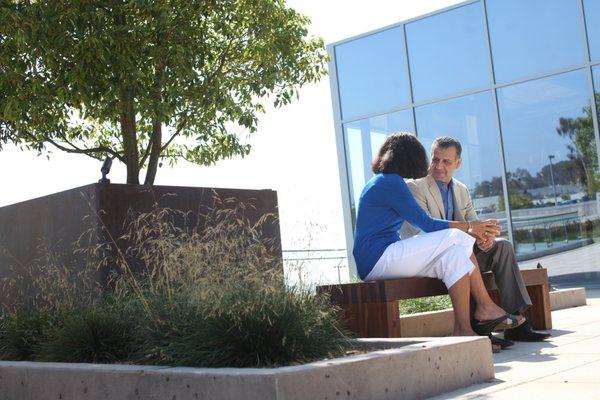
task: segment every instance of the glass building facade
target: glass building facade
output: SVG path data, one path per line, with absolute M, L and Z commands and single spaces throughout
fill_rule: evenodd
M 416 134 L 427 149 L 437 136 L 450 135 L 460 140 L 463 146 L 463 164 L 454 176 L 470 188 L 476 211 L 480 218 L 496 218 L 501 221 L 504 236 L 514 243 L 519 259 L 525 260 L 589 246 L 600 241 L 600 173 L 598 160 L 600 88 L 600 0 L 479 0 L 465 2 L 431 14 L 329 45 L 331 57 L 330 74 L 348 248 L 351 252 L 358 199 L 365 183 L 371 176 L 370 163 L 387 135 L 397 131 L 407 131 Z

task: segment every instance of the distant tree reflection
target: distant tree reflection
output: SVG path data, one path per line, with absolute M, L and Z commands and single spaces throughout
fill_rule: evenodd
M 581 116 L 574 118 L 560 117 L 556 129 L 557 134 L 568 139 L 567 150 L 567 159 L 559 160 L 553 163 L 549 162 L 534 174 L 525 168 L 517 168 L 513 171 L 507 171 L 507 182 L 509 193 L 509 197 L 512 209 L 517 209 L 555 205 L 549 199 L 554 199 L 554 188 L 552 188 L 551 176 L 554 180 L 554 185 L 572 190 L 579 187 L 580 194 L 577 199 L 581 201 L 595 199 L 596 193 L 600 188 L 600 177 L 598 169 L 598 162 L 592 110 L 591 105 L 583 108 Z M 499 196 L 497 208 L 501 211 L 505 209 L 502 181 L 500 175 L 488 180 L 484 180 L 476 183 L 472 191 L 475 198 L 483 198 L 493 196 Z M 561 192 L 557 197 L 563 202 L 571 200 L 570 193 Z M 600 92 L 595 95 L 596 108 L 600 109 Z
M 559 135 L 568 138 L 571 142 L 567 147 L 569 151 L 568 158 L 573 161 L 573 165 L 578 174 L 578 180 L 582 186 L 587 186 L 587 192 L 590 197 L 594 197 L 598 189 L 598 162 L 592 110 L 591 105 L 583 108 L 583 116 L 575 118 L 559 118 L 559 126 L 555 129 Z M 600 93 L 596 93 L 595 98 L 596 102 L 596 106 L 600 105 Z

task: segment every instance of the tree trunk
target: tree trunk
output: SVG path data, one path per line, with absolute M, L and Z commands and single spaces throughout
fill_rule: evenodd
M 133 100 L 128 98 L 126 102 L 125 111 L 121 114 L 120 119 L 121 131 L 123 139 L 124 153 L 124 157 L 127 170 L 127 184 L 139 184 L 139 155 L 137 141 L 135 114 Z
M 162 126 L 160 121 L 154 121 L 152 134 L 151 141 L 152 141 L 147 170 L 145 180 L 145 185 L 153 185 L 156 176 L 158 165 L 159 157 L 161 152 L 162 140 Z

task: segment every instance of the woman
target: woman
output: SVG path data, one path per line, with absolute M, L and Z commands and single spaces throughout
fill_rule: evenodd
M 374 176 L 367 183 L 360 196 L 353 253 L 361 279 L 366 281 L 421 276 L 441 279 L 446 285 L 453 304 L 455 319 L 454 336 L 470 336 L 489 333 L 496 329 L 508 329 L 516 327 L 525 321 L 523 317 L 508 314 L 491 300 L 483 283 L 473 252 L 474 236 L 488 241 L 501 232 L 496 220 L 469 222 L 448 221 L 431 218 L 415 201 L 403 178 L 420 178 L 427 175 L 428 163 L 425 150 L 416 137 L 408 133 L 395 133 L 387 138 L 372 165 Z M 399 239 L 398 231 L 405 220 L 427 233 L 404 240 Z M 476 305 L 474 316 L 478 322 L 474 325 L 476 332 L 472 329 L 470 321 L 470 294 L 474 298 Z

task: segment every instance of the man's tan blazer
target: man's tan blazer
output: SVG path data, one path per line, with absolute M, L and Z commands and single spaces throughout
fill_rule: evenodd
M 423 178 L 414 180 L 407 180 L 406 182 L 416 201 L 428 214 L 434 218 L 445 219 L 445 213 L 444 206 L 440 190 L 435 180 L 432 176 L 429 175 Z M 454 216 L 452 220 L 459 221 L 472 221 L 478 219 L 471 198 L 468 188 L 461 182 L 453 178 Z M 421 231 L 406 222 L 402 226 L 400 232 L 401 238 L 406 239 L 417 234 Z

